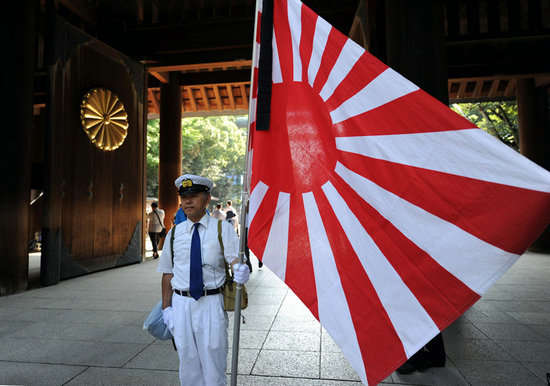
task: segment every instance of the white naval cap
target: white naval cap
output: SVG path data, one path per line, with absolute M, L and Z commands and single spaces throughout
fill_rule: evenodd
M 213 182 L 209 179 L 205 177 L 189 174 L 185 174 L 175 179 L 175 185 L 178 190 L 179 194 L 189 193 L 206 192 L 210 192 L 213 186 Z

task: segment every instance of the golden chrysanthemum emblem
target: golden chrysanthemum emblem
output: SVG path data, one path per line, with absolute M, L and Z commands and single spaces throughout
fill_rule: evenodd
M 103 88 L 94 88 L 87 92 L 82 99 L 81 106 L 81 118 L 82 126 L 84 130 L 93 144 L 100 149 L 107 151 L 111 151 L 116 149 L 121 146 L 127 136 L 128 126 L 128 116 L 123 105 L 118 96 L 107 89 Z

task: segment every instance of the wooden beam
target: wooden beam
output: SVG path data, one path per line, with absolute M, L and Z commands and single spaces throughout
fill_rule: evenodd
M 530 73 L 528 74 L 506 74 L 491 76 L 467 77 L 453 78 L 449 78 L 449 82 L 456 82 L 464 80 L 466 81 L 485 80 L 494 80 L 499 79 L 497 80 L 516 79 L 524 79 L 544 77 L 550 77 L 550 73 Z
M 233 93 L 233 90 L 231 85 L 227 84 L 226 87 L 229 100 L 230 106 L 230 107 L 233 111 L 235 108 L 235 101 Z
M 481 93 L 483 84 L 483 80 L 478 79 L 478 80 L 475 81 L 476 83 L 472 96 L 473 98 L 477 98 L 481 96 Z
M 489 91 L 487 96 L 490 98 L 496 97 L 496 92 L 497 92 L 500 81 L 499 79 L 495 79 L 492 83 Z
M 220 111 L 223 110 L 223 106 L 218 87 L 220 87 L 217 85 L 213 85 L 213 89 L 216 101 L 218 108 Z
M 457 98 L 462 98 L 466 96 L 465 93 L 466 88 L 467 84 L 467 81 L 461 80 L 459 84 L 459 88 L 457 94 Z
M 203 104 L 205 106 L 206 110 L 209 110 L 210 106 L 209 105 L 208 97 L 207 95 L 205 86 L 200 86 L 200 89 L 203 100 L 204 101 Z
M 193 88 L 191 87 L 186 87 L 187 92 L 188 91 L 190 102 L 192 107 L 192 111 L 196 112 L 197 111 L 198 111 L 197 107 L 197 103 L 194 96 Z
M 55 2 L 61 4 L 79 17 L 86 22 L 93 25 L 97 25 L 97 17 L 96 10 L 94 6 L 90 6 L 91 2 L 86 0 L 58 0 Z
M 240 88 L 243 100 L 243 104 L 247 109 L 248 107 L 248 98 L 246 92 L 245 84 L 243 83 L 241 83 L 240 86 Z
M 218 69 L 225 70 L 229 68 L 250 68 L 252 64 L 252 60 L 237 60 L 233 61 L 214 62 L 206 63 L 200 63 L 192 64 L 176 65 L 156 66 L 152 66 L 148 68 L 148 72 L 167 72 L 178 71 L 182 72 L 193 71 L 208 70 L 210 71 Z
M 154 108 L 154 110 L 155 112 L 160 114 L 160 112 L 159 101 L 155 95 L 155 94 L 152 89 L 148 89 L 148 94 Z
M 515 96 L 515 89 L 516 81 L 515 79 L 511 79 L 509 80 L 504 92 L 504 96 L 508 97 L 512 97 Z
M 157 79 L 162 83 L 168 83 L 169 77 L 169 72 L 165 72 L 153 71 L 149 70 L 149 73 Z

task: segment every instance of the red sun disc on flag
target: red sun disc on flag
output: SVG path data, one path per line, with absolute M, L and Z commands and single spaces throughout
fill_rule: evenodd
M 310 86 L 303 83 L 278 84 L 273 86 L 272 99 L 277 102 L 272 105 L 271 130 L 258 132 L 258 147 L 255 152 L 268 154 L 270 161 L 265 164 L 264 182 L 275 189 L 285 192 L 307 192 L 319 187 L 327 182 L 329 173 L 333 171 L 336 164 L 336 149 L 335 140 L 331 130 L 332 123 L 326 106 L 320 97 L 314 93 Z M 278 172 L 274 174 L 271 165 L 277 165 Z M 317 170 L 314 174 L 311 170 Z

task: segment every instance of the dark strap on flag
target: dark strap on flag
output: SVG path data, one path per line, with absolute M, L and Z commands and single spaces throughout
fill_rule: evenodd
M 270 125 L 271 90 L 272 84 L 272 64 L 273 16 L 273 0 L 262 0 L 261 30 L 260 33 L 260 48 L 259 63 L 257 109 L 256 120 L 256 130 L 268 130 Z

